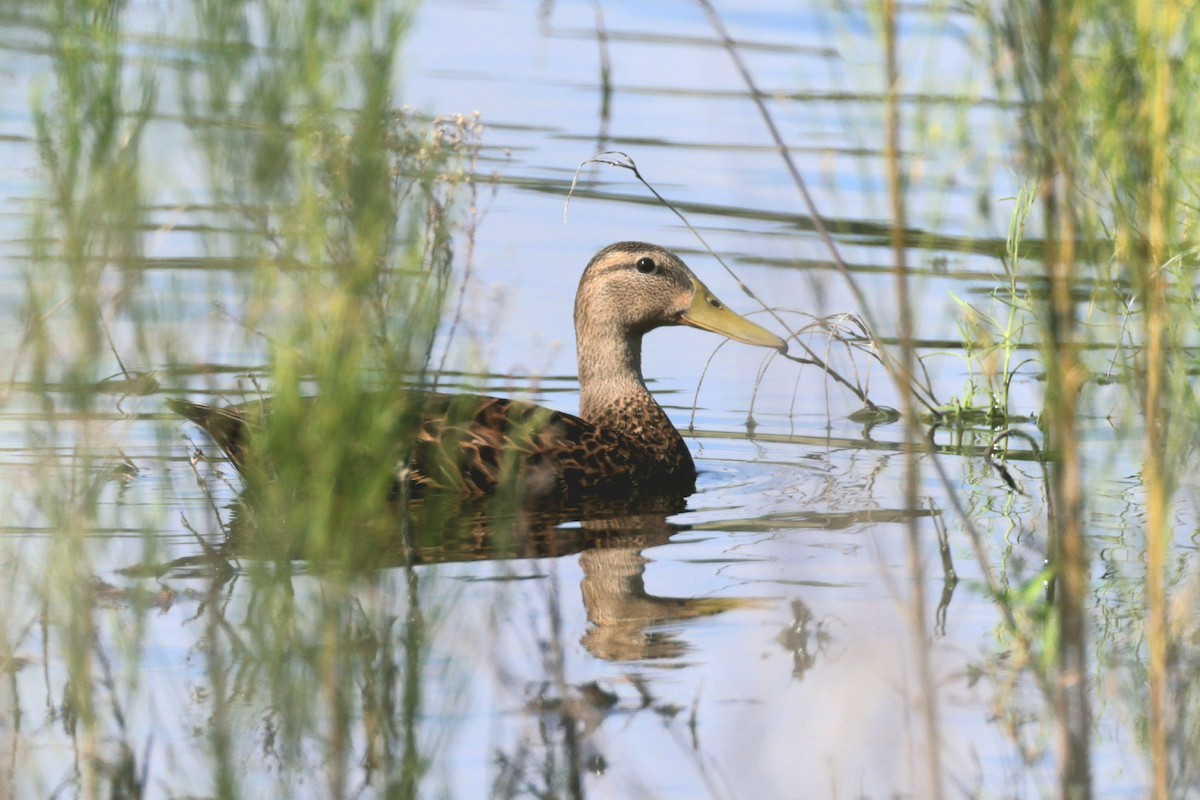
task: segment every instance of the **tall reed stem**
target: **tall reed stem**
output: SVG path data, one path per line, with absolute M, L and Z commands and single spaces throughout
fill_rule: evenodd
M 903 387 L 913 387 L 915 361 L 913 319 L 906 251 L 905 175 L 900 159 L 899 69 L 897 60 L 896 17 L 896 0 L 885 0 L 883 12 L 886 69 L 885 127 L 886 131 L 885 154 L 888 167 L 888 183 L 892 222 L 890 234 L 897 296 L 900 351 L 898 384 Z M 907 517 L 907 556 L 911 587 L 910 613 L 922 707 L 929 797 L 939 800 L 943 796 L 940 733 L 938 725 L 938 702 L 932 671 L 928 632 L 925 616 L 925 583 L 921 549 L 919 517 L 910 513 Z M 921 452 L 919 446 L 906 447 L 904 488 L 906 509 L 915 510 L 919 502 Z M 901 398 L 906 440 L 909 444 L 920 444 L 920 434 L 913 391 L 901 391 Z
M 1145 99 L 1143 112 L 1149 131 L 1145 149 L 1149 150 L 1150 181 L 1147 190 L 1146 251 L 1142 269 L 1145 298 L 1145 388 L 1144 405 L 1146 444 L 1143 476 L 1146 492 L 1147 606 L 1146 636 L 1148 645 L 1149 722 L 1147 734 L 1152 776 L 1152 797 L 1162 800 L 1168 798 L 1169 776 L 1167 749 L 1167 670 L 1166 565 L 1170 533 L 1168 519 L 1171 490 L 1164 436 L 1168 425 L 1165 382 L 1168 353 L 1168 324 L 1167 283 L 1162 265 L 1165 260 L 1167 225 L 1168 150 L 1170 138 L 1170 85 L 1169 36 L 1177 24 L 1178 10 L 1173 2 L 1163 3 L 1141 0 L 1137 5 L 1138 48 L 1150 63 L 1150 93 Z
M 1083 602 L 1088 590 L 1087 554 L 1082 529 L 1083 506 L 1082 467 L 1078 433 L 1078 402 L 1086 371 L 1079 360 L 1077 323 L 1072 292 L 1075 277 L 1077 226 L 1072 200 L 1076 195 L 1074 156 L 1066 132 L 1074 129 L 1072 116 L 1078 100 L 1073 47 L 1077 42 L 1079 5 L 1041 1 L 1037 14 L 1037 78 L 1042 90 L 1040 108 L 1034 110 L 1036 139 L 1042 146 L 1040 183 L 1046 235 L 1045 268 L 1051 289 L 1046 311 L 1047 398 L 1046 417 L 1054 456 L 1051 485 L 1056 513 L 1051 521 L 1052 557 L 1058 576 L 1056 615 L 1058 625 L 1057 674 L 1054 699 L 1059 759 L 1059 793 L 1064 800 L 1082 800 L 1092 795 L 1089 750 L 1091 719 L 1088 689 L 1086 622 Z

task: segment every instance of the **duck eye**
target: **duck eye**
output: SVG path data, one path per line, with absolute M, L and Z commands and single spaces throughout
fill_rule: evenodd
M 649 257 L 641 257 L 636 263 L 636 267 L 639 272 L 646 274 L 652 273 L 656 270 L 657 266 L 654 260 Z

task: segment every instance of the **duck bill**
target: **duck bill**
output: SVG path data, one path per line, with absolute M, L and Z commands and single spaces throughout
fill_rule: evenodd
M 784 354 L 788 348 L 784 340 L 767 330 L 728 309 L 709 289 L 696 278 L 691 277 L 694 289 L 692 304 L 680 318 L 680 323 L 719 334 L 739 342 L 753 345 L 773 348 Z

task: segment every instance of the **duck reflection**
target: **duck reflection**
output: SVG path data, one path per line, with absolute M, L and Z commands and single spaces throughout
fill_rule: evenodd
M 686 653 L 687 647 L 674 631 L 661 629 L 670 623 L 716 614 L 756 602 L 748 599 L 671 597 L 647 593 L 644 581 L 644 571 L 648 560 L 641 554 L 644 548 L 666 543 L 671 536 L 686 527 L 669 523 L 664 516 L 646 514 L 587 520 L 582 525 L 605 533 L 605 546 L 586 550 L 580 554 L 582 596 L 590 627 L 581 642 L 592 656 L 611 661 L 629 661 L 677 658 Z
M 599 501 L 569 508 L 516 507 L 505 510 L 493 504 L 464 504 L 456 498 L 453 510 L 430 497 L 409 505 L 407 513 L 390 516 L 386 534 L 381 536 L 378 524 L 366 526 L 374 529 L 353 539 L 358 542 L 350 556 L 356 568 L 368 570 L 471 561 L 560 558 L 578 554 L 582 572 L 581 595 L 589 626 L 580 643 L 595 657 L 613 662 L 679 658 L 689 649 L 670 624 L 756 604 L 757 600 L 738 598 L 703 598 L 660 596 L 649 593 L 645 587 L 646 548 L 666 545 L 674 535 L 689 528 L 668 519 L 686 509 L 686 497 L 646 497 L 635 502 Z M 225 526 L 228 535 L 222 547 L 212 548 L 203 556 L 181 559 L 154 569 L 159 574 L 192 570 L 204 563 L 215 563 L 220 571 L 231 572 L 230 559 L 320 561 L 289 529 L 292 523 L 264 518 L 252 497 L 244 492 Z
M 461 525 L 453 546 L 445 535 L 436 547 L 422 547 L 417 554 L 423 562 L 465 559 L 559 557 L 578 553 L 582 573 L 581 594 L 590 627 L 580 641 L 592 656 L 609 661 L 629 661 L 677 658 L 688 650 L 676 631 L 662 629 L 670 623 L 712 615 L 756 602 L 737 598 L 701 598 L 658 596 L 647 592 L 643 577 L 648 560 L 641 551 L 668 543 L 674 535 L 689 528 L 667 518 L 686 509 L 685 497 L 654 497 L 631 503 L 603 501 L 564 511 L 521 511 L 508 520 L 487 514 L 478 515 L 466 525 Z

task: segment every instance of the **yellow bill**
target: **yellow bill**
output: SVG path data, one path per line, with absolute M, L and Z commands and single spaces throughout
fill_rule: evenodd
M 702 283 L 691 275 L 694 291 L 692 303 L 680 319 L 680 323 L 716 333 L 746 344 L 773 348 L 784 354 L 788 349 L 787 343 L 776 335 L 730 310 Z

